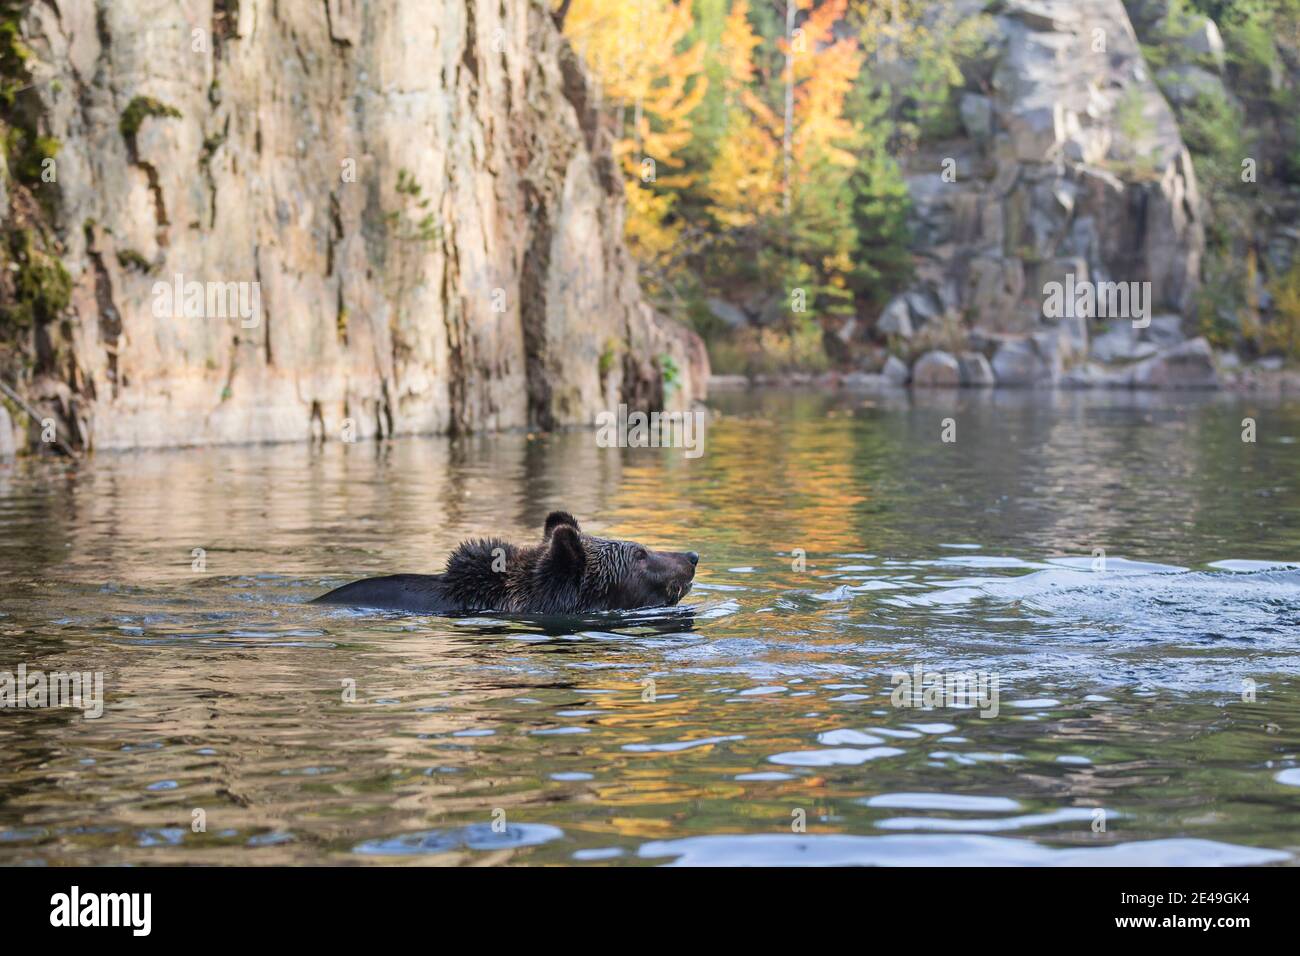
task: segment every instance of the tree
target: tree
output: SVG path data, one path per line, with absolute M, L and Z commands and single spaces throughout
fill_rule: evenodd
M 624 171 L 629 208 L 627 234 L 634 251 L 646 262 L 664 258 L 677 242 L 682 225 L 672 217 L 677 195 L 691 183 L 683 158 L 692 137 L 690 116 L 700 103 L 709 85 L 703 73 L 704 43 L 687 44 L 694 22 L 689 0 L 621 0 L 616 4 L 595 0 L 571 0 L 563 28 L 594 75 L 618 131 L 613 151 Z
M 802 288 L 810 308 L 815 302 L 820 310 L 841 308 L 847 300 L 846 283 L 854 242 L 848 185 L 857 158 L 847 149 L 857 137 L 856 125 L 844 114 L 845 99 L 862 64 L 855 40 L 835 34 L 848 0 L 792 0 L 776 36 L 761 36 L 752 23 L 747 2 L 737 0 L 724 25 L 721 57 L 728 64 L 729 124 L 705 181 L 711 214 L 740 254 L 740 278 L 752 278 L 756 268 L 760 277 L 781 282 L 785 295 Z M 760 65 L 765 60 L 779 69 L 779 79 Z

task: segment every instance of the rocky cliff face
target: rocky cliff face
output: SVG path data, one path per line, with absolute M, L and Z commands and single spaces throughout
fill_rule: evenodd
M 916 221 L 917 282 L 885 309 L 877 328 L 904 340 L 947 323 L 971 332 L 962 345 L 990 358 L 997 382 L 1020 385 L 1057 383 L 1088 356 L 1090 335 L 1103 331 L 1108 317 L 1100 309 L 1066 318 L 1044 314 L 1050 283 L 1150 282 L 1150 307 L 1157 329 L 1175 344 L 1182 339 L 1178 316 L 1189 314 L 1197 287 L 1204 235 L 1196 177 L 1171 109 L 1150 76 L 1122 0 L 1008 0 L 995 4 L 962 0 L 971 15 L 986 9 L 993 13 L 995 46 L 984 76 L 969 78 L 960 102 L 962 136 L 929 144 L 906 164 Z M 1135 360 L 1148 352 L 1125 314 L 1109 345 Z M 972 369 L 984 370 L 973 351 L 967 358 Z
M 31 361 L 19 385 L 40 408 L 59 407 L 74 438 L 92 447 L 117 448 L 584 424 L 618 402 L 674 408 L 701 396 L 708 363 L 698 339 L 645 305 L 623 240 L 622 188 L 589 100 L 584 72 L 541 4 L 524 0 L 188 0 L 150 5 L 98 0 L 48 0 L 28 6 L 20 18 L 29 84 L 15 106 L 33 131 L 57 143 L 55 182 L 32 180 L 29 214 L 71 280 L 66 309 L 33 319 Z M 9 243 L 15 272 L 29 261 Z

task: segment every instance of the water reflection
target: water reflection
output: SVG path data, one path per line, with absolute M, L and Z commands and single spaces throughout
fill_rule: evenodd
M 1300 664 L 1295 654 L 1300 589 L 1300 523 L 1300 408 L 1213 396 L 999 393 L 823 396 L 771 392 L 720 396 L 700 460 L 673 450 L 599 449 L 591 432 L 416 440 L 377 445 L 208 449 L 0 467 L 0 669 L 102 671 L 108 705 L 98 721 L 70 709 L 0 709 L 0 862 L 576 862 L 627 865 L 704 862 L 1158 862 L 1276 862 L 1299 842 Z M 435 569 L 459 539 L 485 533 L 532 541 L 553 508 L 572 510 L 590 531 L 703 554 L 690 606 L 584 619 L 443 619 L 307 606 L 305 600 L 359 575 Z M 935 672 L 984 671 L 999 676 L 1002 706 L 993 720 L 974 709 L 893 707 L 891 675 L 920 665 Z M 1242 443 L 1240 421 L 1255 417 L 1260 441 Z M 957 441 L 942 442 L 943 419 L 953 419 Z M 798 811 L 808 832 L 790 833 Z

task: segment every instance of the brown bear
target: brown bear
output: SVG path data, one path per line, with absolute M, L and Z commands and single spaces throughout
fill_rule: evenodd
M 694 552 L 656 552 L 635 542 L 600 538 L 582 533 L 576 520 L 567 512 L 555 511 L 546 518 L 542 542 L 535 546 L 518 546 L 492 537 L 462 542 L 449 557 L 444 573 L 432 575 L 400 574 L 371 578 L 347 584 L 315 599 L 312 603 L 327 603 L 455 616 L 485 612 L 516 614 L 574 614 L 674 605 L 690 591 L 699 555 Z

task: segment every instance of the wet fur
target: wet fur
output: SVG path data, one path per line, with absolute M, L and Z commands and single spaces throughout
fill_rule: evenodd
M 520 546 L 496 538 L 476 539 L 461 543 L 450 556 L 442 575 L 399 574 L 357 581 L 323 595 L 314 602 L 452 615 L 488 612 L 515 614 L 574 614 L 676 604 L 690 589 L 698 556 L 693 553 L 654 552 L 635 542 L 593 537 L 582 533 L 575 518 L 566 512 L 553 512 L 546 520 L 540 545 Z

